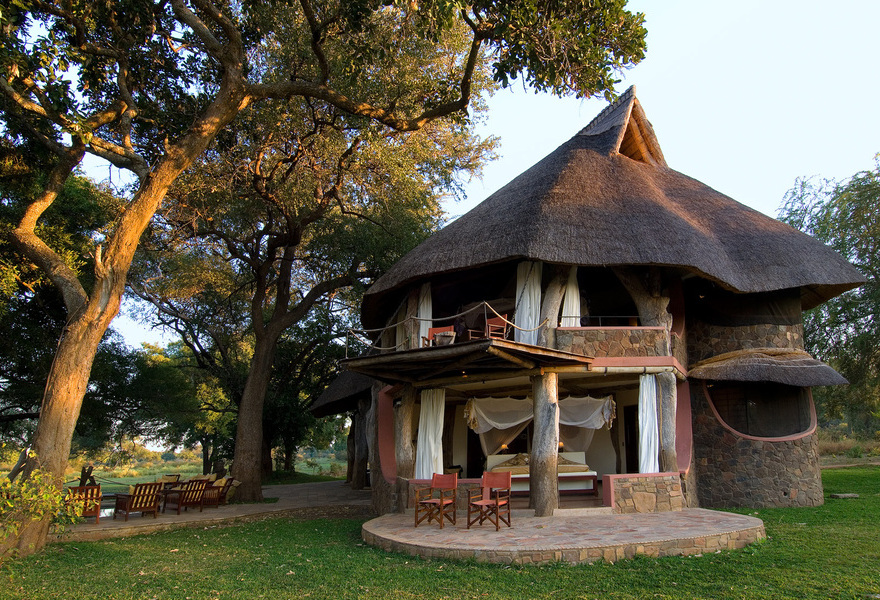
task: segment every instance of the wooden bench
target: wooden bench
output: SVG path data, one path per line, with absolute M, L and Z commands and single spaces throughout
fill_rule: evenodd
M 235 479 L 229 476 L 222 485 L 212 485 L 206 486 L 203 497 L 203 505 L 209 507 L 219 507 L 220 504 L 227 504 L 227 495 L 235 480 Z
M 114 521 L 118 513 L 124 513 L 126 522 L 130 513 L 135 512 L 140 512 L 144 515 L 151 512 L 156 519 L 159 510 L 160 500 L 160 490 L 164 487 L 162 483 L 154 482 L 152 483 L 146 483 L 136 484 L 130 493 L 120 493 L 116 495 L 113 517 Z
M 100 485 L 86 485 L 84 486 L 75 486 L 68 488 L 69 500 L 73 503 L 82 507 L 81 517 L 95 516 L 96 520 L 96 524 L 99 523 L 100 517 L 102 497 Z
M 169 503 L 179 516 L 181 509 L 198 506 L 201 512 L 203 508 L 204 495 L 205 489 L 209 482 L 206 480 L 201 479 L 188 481 L 178 488 L 171 489 L 166 491 L 162 511 L 166 513 Z

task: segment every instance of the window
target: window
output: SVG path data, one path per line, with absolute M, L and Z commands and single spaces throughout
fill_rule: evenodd
M 797 387 L 765 382 L 715 382 L 707 384 L 708 396 L 718 415 L 727 426 L 740 433 L 756 437 L 775 438 L 790 436 L 805 432 L 812 426 L 812 400 L 807 388 Z

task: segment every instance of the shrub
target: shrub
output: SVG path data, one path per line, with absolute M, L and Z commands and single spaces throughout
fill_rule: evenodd
M 4 477 L 0 483 L 0 539 L 9 540 L 14 538 L 25 521 L 39 521 L 52 514 L 52 523 L 61 528 L 78 520 L 81 508 L 75 504 L 67 502 L 65 493 L 56 484 L 53 476 L 45 471 L 36 468 L 27 479 L 19 479 L 12 481 Z
M 864 450 L 862 446 L 858 444 L 855 444 L 845 452 L 847 457 L 856 459 L 864 457 Z

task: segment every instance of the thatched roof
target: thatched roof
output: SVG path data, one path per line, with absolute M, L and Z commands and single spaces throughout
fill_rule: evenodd
M 406 285 L 439 274 L 525 258 L 553 263 L 587 266 L 654 265 L 683 268 L 737 293 L 762 292 L 793 288 L 802 289 L 804 308 L 812 307 L 865 281 L 859 272 L 830 248 L 793 228 L 741 204 L 693 179 L 669 168 L 632 87 L 578 134 L 463 216 L 446 226 L 404 257 L 369 289 L 363 303 L 363 321 L 366 327 L 381 326 L 383 300 Z
M 351 371 L 342 371 L 330 384 L 310 407 L 309 411 L 318 418 L 357 410 L 358 399 L 364 396 L 370 397 L 373 379 L 364 375 Z
M 767 348 L 732 352 L 716 356 L 698 363 L 689 369 L 688 378 L 695 379 L 726 381 L 774 382 L 801 387 L 848 384 L 847 380 L 828 365 L 813 358 L 807 352 L 790 349 L 771 349 Z

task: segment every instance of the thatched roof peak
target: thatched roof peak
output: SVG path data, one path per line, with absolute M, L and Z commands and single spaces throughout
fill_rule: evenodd
M 730 291 L 748 293 L 800 288 L 805 309 L 861 284 L 865 280 L 855 268 L 827 246 L 789 226 L 745 206 L 699 182 L 669 168 L 632 87 L 584 129 L 525 172 L 407 254 L 368 290 L 363 303 L 363 324 L 368 327 L 383 326 L 382 302 L 410 284 L 430 279 L 434 275 L 524 259 L 583 266 L 648 265 L 675 267 L 715 282 Z

